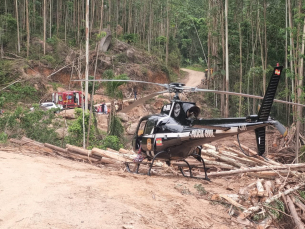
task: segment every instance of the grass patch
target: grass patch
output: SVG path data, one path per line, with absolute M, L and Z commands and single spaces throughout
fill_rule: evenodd
M 191 70 L 205 72 L 206 67 L 204 67 L 200 65 L 195 64 L 190 66 L 185 67 L 186 69 L 190 69 Z

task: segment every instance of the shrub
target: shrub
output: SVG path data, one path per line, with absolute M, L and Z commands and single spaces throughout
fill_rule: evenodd
M 111 135 L 106 136 L 102 141 L 102 145 L 98 147 L 102 149 L 110 148 L 116 150 L 120 150 L 118 149 L 123 148 L 123 146 L 120 141 L 120 140 L 117 136 Z

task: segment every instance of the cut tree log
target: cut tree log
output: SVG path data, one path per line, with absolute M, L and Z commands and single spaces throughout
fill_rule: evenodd
M 53 150 L 65 153 L 69 152 L 66 150 L 68 149 L 64 149 L 60 147 L 56 146 L 53 145 L 48 143 L 44 143 L 44 146 L 48 148 L 53 149 Z
M 44 147 L 44 144 L 31 139 L 24 136 L 20 139 L 23 141 L 26 143 L 27 143 L 41 147 Z
M 89 157 L 86 159 L 89 159 L 91 157 L 97 159 L 101 159 L 101 157 L 94 155 L 91 154 L 93 153 L 89 150 L 84 149 L 79 147 L 67 144 L 66 145 L 66 146 L 68 150 L 68 152 L 72 153 L 76 153 L 81 155 Z
M 205 161 L 205 165 L 208 166 L 213 166 L 223 169 L 236 169 L 236 167 L 220 162 L 215 161 L 203 160 Z M 187 164 L 183 162 L 173 162 L 172 165 L 175 166 L 187 167 Z M 196 166 L 196 167 L 200 166 L 201 167 L 203 166 L 202 163 L 197 161 L 198 162 L 190 162 L 188 161 L 191 166 Z
M 247 167 L 247 165 L 241 163 L 235 160 L 236 159 L 229 158 L 225 156 L 221 155 L 217 152 L 213 150 L 201 150 L 202 153 L 211 157 L 213 157 L 221 161 L 226 162 L 226 163 L 234 166 L 238 168 L 245 167 Z
M 126 162 L 131 162 L 132 159 L 128 159 L 123 157 L 122 154 L 112 152 L 96 148 L 93 148 L 91 152 L 93 155 L 101 157 L 105 157 L 117 160 L 117 161 Z
M 244 206 L 238 203 L 230 197 L 228 195 L 224 194 L 214 194 L 211 199 L 212 200 L 217 200 L 221 198 L 222 198 L 228 201 L 228 202 L 236 207 L 241 209 L 243 210 L 247 209 Z
M 273 195 L 274 187 L 273 183 L 272 182 L 268 180 L 269 181 L 265 181 L 264 184 L 264 185 L 266 192 L 267 196 L 270 197 Z
M 263 188 L 262 182 L 263 180 L 258 179 L 256 183 L 257 191 L 258 191 L 257 194 L 258 196 L 263 197 L 265 192 L 264 187 Z
M 251 160 L 241 157 L 237 156 L 236 154 L 234 155 L 229 152 L 222 150 L 218 151 L 222 154 L 220 155 L 224 155 L 231 158 L 241 162 L 242 163 L 252 166 L 256 166 L 257 164 L 257 163 Z
M 211 149 L 215 151 L 216 151 L 216 147 L 212 145 L 208 144 L 203 144 L 204 147 Z
M 237 154 L 241 157 L 246 158 L 249 160 L 251 160 L 261 165 L 272 165 L 270 164 L 267 162 L 266 162 L 264 158 L 257 156 L 259 157 L 251 157 L 247 156 L 241 152 L 232 148 L 228 147 L 224 147 L 227 149 L 230 151 L 231 151 Z
M 27 142 L 24 141 L 12 138 L 10 138 L 9 141 L 16 144 L 21 145 L 25 144 Z
M 295 170 L 301 168 L 305 168 L 305 163 L 301 163 L 299 164 L 287 164 L 279 166 L 279 165 L 270 166 L 252 167 L 254 168 L 239 169 L 228 171 L 218 172 L 208 173 L 208 175 L 209 177 L 218 176 L 232 175 L 234 174 L 252 172 L 266 171 L 275 170 L 285 170 L 290 168 L 290 170 L 294 169 Z
M 132 151 L 121 148 L 119 149 L 119 153 L 126 154 L 136 154 Z
M 296 228 L 300 229 L 304 229 L 304 225 L 300 218 L 299 217 L 294 205 L 293 202 L 289 196 L 288 194 L 286 197 L 286 198 L 288 206 L 288 207 L 293 218 L 294 222 L 296 226 Z
M 305 206 L 300 200 L 296 200 L 296 199 L 293 195 L 291 196 L 290 196 L 294 204 L 301 209 L 302 209 L 302 210 L 305 214 Z

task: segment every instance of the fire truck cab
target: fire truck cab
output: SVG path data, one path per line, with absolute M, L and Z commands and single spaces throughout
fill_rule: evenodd
M 69 108 L 73 108 L 77 107 L 81 108 L 85 101 L 81 91 L 67 91 L 65 92 L 58 92 L 52 93 L 52 100 L 55 104 L 60 105 L 65 109 Z

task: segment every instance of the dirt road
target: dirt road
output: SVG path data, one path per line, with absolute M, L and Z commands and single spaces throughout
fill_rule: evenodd
M 196 71 L 183 68 L 180 69 L 188 73 L 188 76 L 184 82 L 186 85 L 187 86 L 192 87 L 196 87 L 201 84 L 201 80 L 205 78 L 205 73 L 203 72 Z
M 130 228 L 134 229 L 157 228 L 213 228 L 217 229 L 234 228 L 241 228 L 230 221 L 227 211 L 222 205 L 212 203 L 208 200 L 208 195 L 201 196 L 199 191 L 193 186 L 200 184 L 210 193 L 229 193 L 226 188 L 232 180 L 222 180 L 214 179 L 212 183 L 200 180 L 189 179 L 174 175 L 164 176 L 154 175 L 150 177 L 142 175 L 136 175 L 125 172 L 120 168 L 113 168 L 106 166 L 99 168 L 95 166 L 62 158 L 57 158 L 30 153 L 24 149 L 14 148 L 5 148 L 0 146 L 0 228 L 95 228 Z

